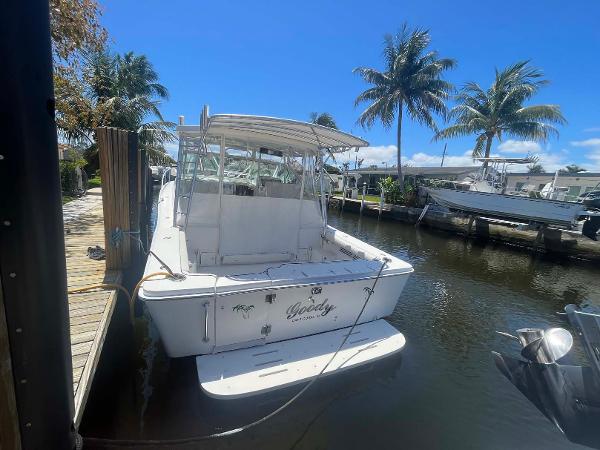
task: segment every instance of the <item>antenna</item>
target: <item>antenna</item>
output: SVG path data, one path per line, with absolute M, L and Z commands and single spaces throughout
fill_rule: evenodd
M 447 147 L 447 143 L 445 143 L 443 153 L 440 167 L 443 167 L 443 165 L 445 157 Z

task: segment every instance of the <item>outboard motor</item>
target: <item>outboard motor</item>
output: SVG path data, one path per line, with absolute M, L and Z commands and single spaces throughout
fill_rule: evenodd
M 570 441 L 600 449 L 600 314 L 580 310 L 576 305 L 568 305 L 565 309 L 568 318 L 576 333 L 580 338 L 592 367 L 561 364 L 556 362 L 568 354 L 573 344 L 573 338 L 570 332 L 562 328 L 552 328 L 545 330 L 528 328 L 516 330 L 516 336 L 501 332 L 500 334 L 517 340 L 521 345 L 521 358 L 514 357 L 492 352 L 497 367 L 545 416 L 561 430 Z
M 588 218 L 590 219 L 584 221 L 582 228 L 582 234 L 587 237 L 593 240 L 597 240 L 597 235 L 600 228 L 600 216 L 592 216 Z M 597 200 L 600 201 L 600 199 Z

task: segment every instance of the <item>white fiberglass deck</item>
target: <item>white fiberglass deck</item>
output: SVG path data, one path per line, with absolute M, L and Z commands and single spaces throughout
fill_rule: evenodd
M 361 323 L 374 322 L 391 314 L 413 268 L 410 264 L 327 225 L 325 164 L 331 153 L 346 151 L 351 147 L 368 145 L 363 140 L 332 129 L 294 121 L 252 116 L 209 116 L 205 108 L 201 126 L 179 126 L 179 166 L 177 180 L 162 187 L 158 204 L 157 225 L 151 245 L 152 257 L 148 259 L 145 274 L 163 272 L 167 268 L 181 276 L 144 281 L 139 293 L 159 331 L 169 357 L 213 355 L 251 348 L 261 348 L 274 344 L 284 346 L 274 348 L 290 353 L 281 360 L 291 365 L 299 358 L 312 358 L 327 353 L 326 333 L 352 326 L 359 314 Z M 298 360 L 300 375 L 286 381 L 269 381 L 267 385 L 294 382 L 314 375 Z M 291 342 L 312 342 L 324 338 L 323 344 L 311 344 L 319 353 L 305 354 Z M 378 345 L 353 357 L 358 361 L 380 357 Z M 360 308 L 378 278 L 378 282 L 364 311 Z M 384 325 L 373 325 L 377 331 Z M 228 366 L 237 362 L 226 360 Z
M 342 329 L 256 347 L 196 357 L 200 386 L 210 396 L 222 399 L 234 399 L 258 394 L 310 380 L 319 374 L 332 357 L 349 331 L 349 327 Z M 376 360 L 400 351 L 406 345 L 404 336 L 384 320 L 378 320 L 373 322 L 357 325 L 343 347 L 325 371 L 323 375 L 329 375 Z

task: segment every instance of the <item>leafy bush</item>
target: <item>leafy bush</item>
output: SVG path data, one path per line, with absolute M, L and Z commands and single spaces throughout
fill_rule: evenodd
M 378 183 L 379 188 L 384 194 L 385 203 L 413 206 L 415 205 L 417 200 L 415 187 L 406 181 L 404 185 L 404 192 L 401 192 L 399 184 L 397 180 L 393 180 L 390 176 L 384 179 L 381 179 Z
M 59 165 L 61 178 L 61 186 L 63 194 L 72 195 L 79 195 L 80 193 L 78 187 L 78 179 L 77 170 L 79 167 L 83 172 L 83 167 L 87 162 L 81 157 L 77 151 L 71 149 L 66 152 L 64 160 L 59 161 Z M 85 173 L 81 175 L 85 177 Z

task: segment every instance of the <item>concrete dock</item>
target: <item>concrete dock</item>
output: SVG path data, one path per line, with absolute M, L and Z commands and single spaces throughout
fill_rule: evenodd
M 450 212 L 446 209 L 432 205 L 422 219 L 421 225 L 431 228 L 471 238 L 494 241 L 536 252 L 541 252 L 590 261 L 600 261 L 600 241 L 594 241 L 576 231 L 563 230 L 549 227 L 541 231 L 524 229 L 517 223 L 490 218 L 480 217 L 471 217 L 467 214 Z M 424 208 L 384 204 L 381 213 L 381 218 L 411 224 L 416 224 Z M 379 217 L 379 203 L 365 201 L 362 214 L 373 217 Z M 345 199 L 344 211 L 360 213 L 361 205 L 361 200 Z M 341 209 L 342 197 L 332 197 L 329 204 L 330 209 Z

